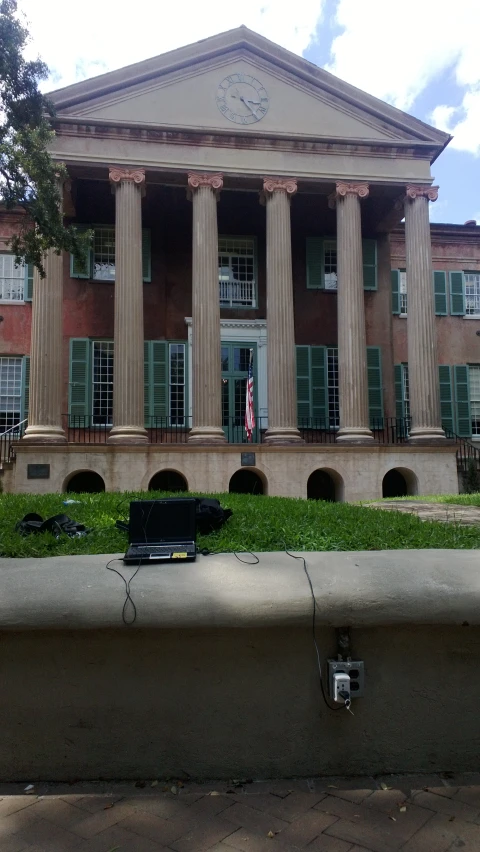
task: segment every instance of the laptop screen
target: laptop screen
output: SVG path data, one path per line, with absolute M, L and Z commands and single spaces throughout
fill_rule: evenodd
M 194 498 L 166 498 L 164 499 L 131 501 L 130 506 L 129 537 L 130 544 L 155 544 L 159 542 L 171 543 L 196 540 L 196 502 Z

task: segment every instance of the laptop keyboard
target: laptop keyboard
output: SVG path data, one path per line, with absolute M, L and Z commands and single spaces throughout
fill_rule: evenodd
M 169 556 L 173 553 L 180 552 L 180 546 L 177 545 L 173 546 L 156 546 L 142 545 L 129 548 L 129 555 L 134 555 L 139 557 L 146 556 L 150 557 L 153 556 Z M 181 546 L 181 551 L 192 555 L 196 553 L 196 548 L 186 544 Z

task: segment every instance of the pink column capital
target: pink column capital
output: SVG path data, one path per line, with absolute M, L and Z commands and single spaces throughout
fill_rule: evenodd
M 263 183 L 263 192 L 267 194 L 272 194 L 279 191 L 285 192 L 289 196 L 294 195 L 297 191 L 297 182 L 296 178 L 264 178 Z
M 345 197 L 348 195 L 353 195 L 361 199 L 368 197 L 369 193 L 369 184 L 365 182 L 360 182 L 350 183 L 341 181 L 337 181 L 335 190 L 332 194 L 328 196 L 328 204 L 331 209 L 335 208 L 337 200 Z
M 439 188 L 438 186 L 412 184 L 406 184 L 406 200 L 414 200 L 420 197 L 424 197 L 433 202 L 437 200 Z
M 190 197 L 194 190 L 196 190 L 202 187 L 209 187 L 218 195 L 223 187 L 223 173 L 206 173 L 188 172 L 188 190 Z

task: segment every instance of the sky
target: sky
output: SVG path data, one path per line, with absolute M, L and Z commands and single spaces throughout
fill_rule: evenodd
M 31 37 L 29 56 L 40 56 L 50 68 L 50 77 L 43 89 L 52 90 L 144 59 L 243 24 L 361 89 L 452 135 L 453 140 L 431 169 L 436 182 L 440 187 L 439 200 L 430 206 L 432 221 L 459 223 L 475 218 L 480 225 L 480 60 L 477 53 L 480 28 L 480 0 L 406 0 L 327 0 L 230 0 L 181 0 L 168 4 L 158 0 L 137 0 L 133 6 L 108 0 L 19 0 L 19 7 L 26 17 Z

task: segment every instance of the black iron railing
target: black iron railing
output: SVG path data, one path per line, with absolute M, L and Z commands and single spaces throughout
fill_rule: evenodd
M 0 463 L 5 464 L 13 461 L 15 457 L 13 445 L 23 437 L 27 423 L 26 418 L 25 420 L 8 428 L 8 429 L 0 434 Z

